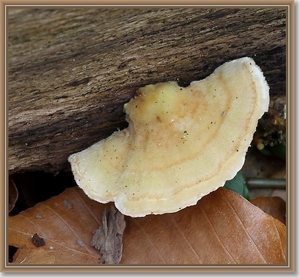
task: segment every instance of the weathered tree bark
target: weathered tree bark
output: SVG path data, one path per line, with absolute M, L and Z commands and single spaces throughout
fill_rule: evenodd
M 202 7 L 184 8 L 169 7 L 163 8 L 69 8 L 38 9 L 28 8 L 20 9 L 8 8 L 8 99 L 8 125 L 9 137 L 8 160 L 10 173 L 31 170 L 41 170 L 53 172 L 70 168 L 66 158 L 72 153 L 77 152 L 106 137 L 118 128 L 124 128 L 126 124 L 122 106 L 134 95 L 137 88 L 148 84 L 173 80 L 184 86 L 195 80 L 203 79 L 224 62 L 244 56 L 251 56 L 262 69 L 270 86 L 271 95 L 285 94 L 286 80 L 286 8 L 206 8 Z

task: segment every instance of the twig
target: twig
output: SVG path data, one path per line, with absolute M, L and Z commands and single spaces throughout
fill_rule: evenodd
M 248 189 L 258 188 L 269 189 L 286 189 L 286 181 L 285 179 L 267 178 L 245 178 L 246 186 L 247 184 Z

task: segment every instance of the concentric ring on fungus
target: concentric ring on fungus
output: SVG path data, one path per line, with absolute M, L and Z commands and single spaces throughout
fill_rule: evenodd
M 232 179 L 244 164 L 245 156 L 254 134 L 259 118 L 268 110 L 269 102 L 269 88 L 261 70 L 251 58 L 245 57 L 225 63 L 219 67 L 209 76 L 202 80 L 192 82 L 187 88 L 180 88 L 176 82 L 160 83 L 143 87 L 138 90 L 137 95 L 124 106 L 129 126 L 125 129 L 114 133 L 109 137 L 80 152 L 70 155 L 69 160 L 76 182 L 90 198 L 102 203 L 113 201 L 121 213 L 134 217 L 140 217 L 149 214 L 159 214 L 175 212 L 188 206 L 196 204 L 199 199 L 220 187 L 228 180 Z

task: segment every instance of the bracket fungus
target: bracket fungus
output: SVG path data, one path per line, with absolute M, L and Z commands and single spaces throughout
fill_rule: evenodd
M 196 204 L 199 199 L 220 187 L 228 180 L 232 179 L 243 166 L 247 150 L 251 143 L 259 118 L 268 111 L 269 101 L 269 87 L 261 70 L 251 58 L 245 57 L 225 63 L 219 67 L 209 76 L 202 80 L 192 82 L 189 86 L 182 88 L 175 82 L 160 83 L 153 85 L 148 85 L 139 89 L 136 96 L 124 105 L 127 119 L 129 126 L 123 130 L 114 132 L 111 136 L 96 143 L 83 151 L 70 155 L 69 160 L 76 182 L 90 198 L 102 203 L 113 201 L 121 213 L 134 217 L 140 217 L 150 214 L 159 214 L 175 212 L 189 206 Z

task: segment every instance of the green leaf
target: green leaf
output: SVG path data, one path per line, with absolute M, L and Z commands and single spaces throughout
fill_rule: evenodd
M 280 144 L 277 144 L 271 147 L 272 146 L 267 146 L 270 151 L 274 154 L 281 158 L 281 159 L 286 160 L 286 145 L 284 144 L 278 143 Z
M 249 192 L 244 179 L 241 171 L 240 170 L 232 180 L 229 180 L 225 182 L 224 188 L 235 192 L 239 194 L 245 198 L 245 199 L 250 200 Z
M 284 160 L 286 160 L 286 145 L 281 143 L 279 143 L 273 146 L 267 145 L 262 149 L 259 151 L 263 154 L 267 156 L 269 156 L 274 155 L 279 157 Z

